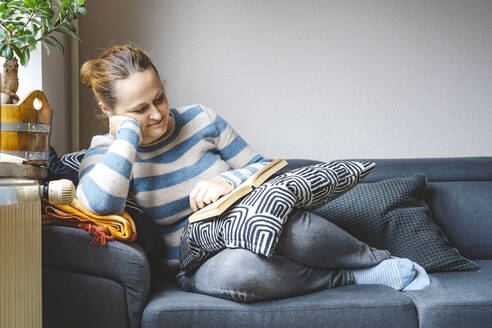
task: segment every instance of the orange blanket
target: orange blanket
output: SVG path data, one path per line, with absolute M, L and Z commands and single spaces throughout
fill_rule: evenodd
M 71 205 L 53 205 L 49 204 L 44 207 L 43 224 L 60 224 L 79 228 L 88 231 L 88 233 L 94 236 L 92 243 L 94 245 L 106 245 L 106 241 L 114 239 L 131 242 L 135 241 L 137 237 L 135 223 L 128 213 L 124 211 L 119 215 L 113 215 L 101 216 L 90 212 L 75 198 Z

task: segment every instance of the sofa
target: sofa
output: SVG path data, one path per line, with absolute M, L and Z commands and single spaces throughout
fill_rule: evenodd
M 149 253 L 149 238 L 143 243 L 124 243 L 110 240 L 106 247 L 90 245 L 91 237 L 84 231 L 64 226 L 43 226 L 43 324 L 47 327 L 282 327 L 492 327 L 492 157 L 466 157 L 462 158 L 371 159 L 378 165 L 362 183 L 372 183 L 396 177 L 404 177 L 419 173 L 427 177 L 424 199 L 431 211 L 433 220 L 447 237 L 451 246 L 457 248 L 462 255 L 476 262 L 481 269 L 474 271 L 430 273 L 431 285 L 423 290 L 400 292 L 384 286 L 372 285 L 353 285 L 323 290 L 286 299 L 244 304 L 209 296 L 185 292 L 178 288 L 173 277 L 166 277 L 157 270 Z M 284 170 L 311 164 L 317 161 L 292 159 Z M 151 229 L 145 228 L 140 233 L 151 233 Z

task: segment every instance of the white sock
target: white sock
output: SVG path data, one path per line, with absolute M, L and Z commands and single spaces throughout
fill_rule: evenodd
M 415 277 L 416 271 L 414 267 L 414 263 L 410 260 L 405 258 L 392 258 L 383 261 L 375 266 L 368 268 L 352 270 L 355 284 L 375 284 L 387 286 L 399 290 L 404 289 L 413 279 Z

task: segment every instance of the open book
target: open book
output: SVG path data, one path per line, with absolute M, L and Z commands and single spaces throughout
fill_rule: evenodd
M 277 158 L 265 166 L 234 189 L 234 190 L 218 199 L 217 201 L 208 205 L 194 213 L 189 218 L 189 222 L 192 223 L 214 217 L 220 215 L 238 200 L 252 191 L 253 189 L 258 187 L 266 181 L 271 176 L 282 168 L 288 164 L 284 159 Z

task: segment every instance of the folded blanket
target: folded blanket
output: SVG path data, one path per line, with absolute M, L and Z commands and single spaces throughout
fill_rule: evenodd
M 125 210 L 119 215 L 113 215 L 101 216 L 90 212 L 75 198 L 71 205 L 53 205 L 49 204 L 44 207 L 43 224 L 57 224 L 75 227 L 88 231 L 88 233 L 94 236 L 92 243 L 94 245 L 106 245 L 106 241 L 114 239 L 131 242 L 136 241 L 137 233 L 134 221 Z

